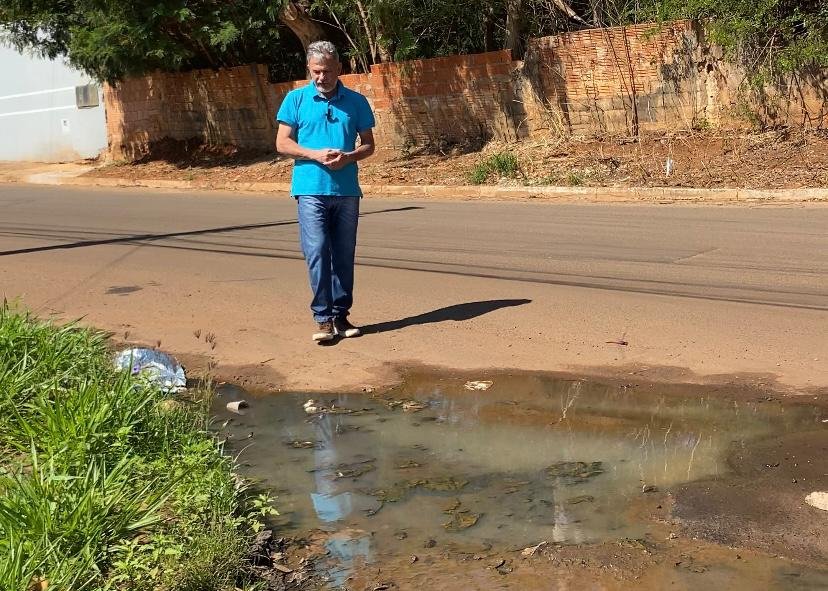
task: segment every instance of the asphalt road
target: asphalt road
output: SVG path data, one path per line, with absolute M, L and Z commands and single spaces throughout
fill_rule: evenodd
M 702 321 L 725 357 L 713 370 L 786 373 L 778 368 L 794 359 L 791 344 L 799 341 L 800 354 L 814 360 L 791 381 L 800 385 L 822 385 L 820 356 L 828 336 L 828 206 L 723 206 L 404 201 L 365 199 L 362 204 L 358 253 L 358 297 L 355 312 L 387 334 L 412 326 L 474 319 L 500 310 L 504 339 L 522 330 L 515 318 L 540 326 L 542 334 L 554 325 L 559 345 L 565 335 L 574 352 L 578 334 L 560 335 L 561 323 L 574 308 L 585 323 L 623 316 L 623 320 L 593 341 L 606 346 L 608 340 L 631 341 L 640 329 L 657 335 L 672 315 L 676 327 Z M 206 307 L 231 324 L 239 303 L 277 305 L 276 309 L 259 309 L 259 330 L 288 311 L 290 330 L 271 333 L 300 337 L 304 348 L 310 329 L 304 271 L 298 246 L 295 205 L 290 198 L 258 195 L 0 185 L 0 277 L 5 298 L 21 297 L 34 310 L 71 317 L 83 315 L 111 330 L 126 324 L 148 341 L 165 322 L 141 322 L 145 311 L 177 310 L 177 322 L 168 317 L 166 326 L 176 327 L 184 315 L 197 325 Z M 534 369 L 572 369 L 574 359 L 543 365 L 537 351 L 501 360 L 476 356 L 461 359 L 463 366 L 514 365 Z M 736 331 L 742 340 L 770 339 L 762 363 L 728 364 L 726 355 Z M 708 373 L 691 360 L 661 359 L 649 355 L 594 356 L 585 365 L 614 362 L 674 365 Z M 371 354 L 362 365 L 402 360 L 438 362 L 447 358 L 435 350 L 433 359 L 412 350 L 389 356 Z M 182 288 L 208 299 L 219 295 L 223 304 L 185 302 Z M 784 335 L 775 339 L 757 327 L 754 335 L 741 334 L 767 322 Z M 223 361 L 242 366 L 253 360 L 234 355 Z M 360 308 L 359 295 L 368 291 L 370 308 Z M 776 347 L 789 347 L 783 356 L 768 355 Z M 246 349 L 243 338 L 234 340 L 240 352 Z M 298 382 L 313 388 L 313 375 Z M 286 369 L 271 363 L 284 378 Z M 268 346 L 264 338 L 254 349 Z

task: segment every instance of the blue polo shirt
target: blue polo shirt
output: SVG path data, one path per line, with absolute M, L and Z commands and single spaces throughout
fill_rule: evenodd
M 358 134 L 374 127 L 375 120 L 367 99 L 362 95 L 346 87 L 338 81 L 336 93 L 329 99 L 317 91 L 312 81 L 305 87 L 293 90 L 286 95 L 276 115 L 278 121 L 294 129 L 294 138 L 301 147 L 312 149 L 336 149 L 348 152 L 354 151 Z M 358 167 L 355 161 L 335 171 L 313 160 L 295 159 L 291 187 L 291 196 L 311 195 L 362 196 L 358 181 Z

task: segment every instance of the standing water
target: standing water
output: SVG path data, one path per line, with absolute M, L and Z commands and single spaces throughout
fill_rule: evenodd
M 353 565 L 372 561 L 383 555 L 404 555 L 425 547 L 451 544 L 484 549 L 522 548 L 542 541 L 580 543 L 645 536 L 649 522 L 636 517 L 633 504 L 644 495 L 690 481 L 726 476 L 728 451 L 764 437 L 800 429 L 818 422 L 815 410 L 763 401 L 735 402 L 706 394 L 701 387 L 695 393 L 663 395 L 654 387 L 615 386 L 536 375 L 493 375 L 490 388 L 477 390 L 464 379 L 422 373 L 411 376 L 403 386 L 381 394 L 345 394 L 313 397 L 297 394 L 253 396 L 230 386 L 220 388 L 216 406 L 221 437 L 226 437 L 228 451 L 237 456 L 241 474 L 272 490 L 277 499 L 280 533 L 302 535 L 313 529 L 328 532 L 329 575 L 336 586 L 344 581 Z M 225 404 L 245 397 L 251 406 L 241 415 L 227 411 Z

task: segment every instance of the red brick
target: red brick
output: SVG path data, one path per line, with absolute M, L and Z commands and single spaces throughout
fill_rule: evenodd
M 220 138 L 251 146 L 261 141 L 271 142 L 270 117 L 286 93 L 308 83 L 304 80 L 259 86 L 266 80 L 266 68 L 258 64 L 217 71 L 212 70 L 167 74 L 157 73 L 104 88 L 110 143 L 126 152 L 137 153 L 145 144 L 168 134 L 176 137 L 209 136 L 200 126 L 208 113 L 214 124 L 209 134 L 210 142 Z M 343 83 L 367 96 L 378 113 L 384 131 L 377 136 L 393 142 L 408 137 L 426 141 L 447 130 L 479 127 L 496 136 L 509 125 L 501 113 L 502 96 L 511 96 L 513 74 L 522 64 L 513 60 L 509 50 L 373 66 L 370 73 L 342 76 Z M 573 126 L 579 130 L 605 126 L 596 116 L 616 101 L 628 101 L 632 82 L 627 61 L 630 55 L 637 94 L 659 92 L 664 88 L 660 69 L 680 51 L 684 33 L 693 29 L 689 22 L 676 22 L 655 30 L 652 24 L 602 30 L 584 30 L 553 37 L 529 40 L 530 53 L 537 62 L 543 100 L 557 101 L 566 96 L 577 119 Z M 669 118 L 660 98 L 647 116 L 660 125 Z M 260 88 L 265 88 L 266 116 L 258 113 L 261 103 Z M 618 124 L 612 114 L 607 126 L 626 125 L 622 108 Z M 138 138 L 134 147 L 128 146 L 126 138 Z

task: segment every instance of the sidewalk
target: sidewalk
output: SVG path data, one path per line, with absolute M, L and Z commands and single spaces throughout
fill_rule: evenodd
M 828 188 L 786 189 L 772 189 L 644 187 L 585 187 L 473 185 L 457 186 L 435 185 L 368 185 L 362 186 L 365 196 L 374 198 L 391 197 L 429 198 L 445 200 L 507 200 L 606 202 L 634 202 L 657 203 L 686 202 L 715 203 L 801 203 L 828 202 Z M 87 177 L 81 175 L 94 169 L 96 165 L 83 162 L 71 163 L 28 163 L 0 162 L 0 183 L 21 183 L 70 186 L 135 187 L 188 190 L 212 190 L 283 194 L 289 193 L 289 183 L 232 181 L 214 182 L 159 179 L 142 179 Z

